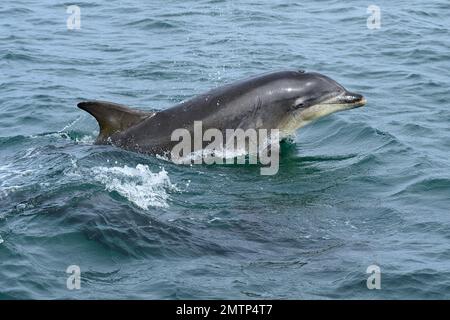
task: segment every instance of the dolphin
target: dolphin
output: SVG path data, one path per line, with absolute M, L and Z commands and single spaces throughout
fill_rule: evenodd
M 78 103 L 78 107 L 86 111 L 97 119 L 100 129 L 96 144 L 111 144 L 127 150 L 150 154 L 167 154 L 178 141 L 172 141 L 171 136 L 174 130 L 182 128 L 194 132 L 194 121 L 201 121 L 204 129 L 214 128 L 223 131 L 227 129 L 265 129 L 269 130 L 278 129 L 282 138 L 292 135 L 300 128 L 317 119 L 336 112 L 363 106 L 367 101 L 362 95 L 348 91 L 340 84 L 328 77 L 319 73 L 300 70 L 290 70 L 267 73 L 218 87 L 169 108 L 155 112 L 140 111 L 120 104 L 102 101 L 85 101 Z

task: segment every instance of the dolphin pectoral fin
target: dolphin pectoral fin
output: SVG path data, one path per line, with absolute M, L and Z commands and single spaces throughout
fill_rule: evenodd
M 102 101 L 85 101 L 78 103 L 77 106 L 94 116 L 98 123 L 100 128 L 100 132 L 96 142 L 98 144 L 103 144 L 108 142 L 108 138 L 115 133 L 123 131 L 139 123 L 154 114 L 153 112 L 147 112 L 131 109 L 126 106 L 114 103 Z

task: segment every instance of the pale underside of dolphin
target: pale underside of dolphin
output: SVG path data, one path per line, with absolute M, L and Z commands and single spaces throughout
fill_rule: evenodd
M 218 87 L 167 109 L 155 112 L 147 112 L 134 109 L 115 103 L 100 101 L 87 101 L 78 103 L 78 107 L 86 111 L 97 119 L 100 129 L 96 144 L 111 144 L 127 150 L 151 154 L 164 154 L 171 150 L 178 141 L 172 141 L 171 136 L 175 129 L 186 129 L 192 132 L 194 127 L 194 121 L 201 121 L 204 130 L 214 128 L 223 131 L 227 129 L 278 129 L 283 137 L 293 134 L 299 128 L 319 118 L 335 112 L 362 106 L 367 102 L 362 95 L 347 91 L 344 87 L 328 77 L 319 73 L 299 71 L 280 71 L 260 75 Z

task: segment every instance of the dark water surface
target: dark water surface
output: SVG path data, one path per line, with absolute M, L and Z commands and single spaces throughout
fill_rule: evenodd
M 0 299 L 9 298 L 177 298 L 450 298 L 450 91 L 450 19 L 448 1 L 376 1 L 381 10 L 381 29 L 371 31 L 366 25 L 368 1 L 103 1 L 87 2 L 1 0 L 0 11 Z M 157 158 L 131 153 L 109 146 L 92 145 L 98 130 L 95 120 L 75 106 L 82 99 L 104 99 L 144 109 L 162 109 L 218 85 L 266 71 L 295 68 L 318 71 L 337 80 L 350 90 L 363 93 L 369 101 L 367 107 L 329 116 L 299 131 L 294 142 L 284 146 L 278 175 L 261 177 L 258 166 L 179 166 Z M 82 271 L 81 290 L 66 289 L 66 267 L 77 264 Z M 66 7 L 76 3 L 81 9 L 81 30 L 68 31 Z M 367 290 L 367 267 L 374 264 L 381 268 L 382 290 Z

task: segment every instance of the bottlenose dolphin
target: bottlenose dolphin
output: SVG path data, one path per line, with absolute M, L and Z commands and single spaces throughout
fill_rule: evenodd
M 298 129 L 319 118 L 335 112 L 362 106 L 367 102 L 362 95 L 348 91 L 334 80 L 322 74 L 300 70 L 292 70 L 268 73 L 222 86 L 161 111 L 149 112 L 134 110 L 122 105 L 100 101 L 87 101 L 78 103 L 78 107 L 86 111 L 97 119 L 100 129 L 96 144 L 112 144 L 125 149 L 147 154 L 161 154 L 171 150 L 177 142 L 171 140 L 171 134 L 177 129 L 183 128 L 193 132 L 194 121 L 202 121 L 203 129 L 214 128 L 221 130 L 232 129 L 278 129 L 282 138 L 291 135 Z

